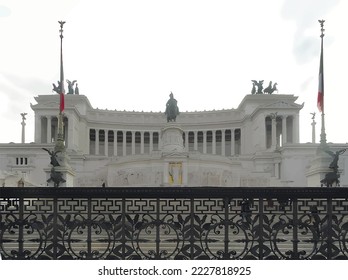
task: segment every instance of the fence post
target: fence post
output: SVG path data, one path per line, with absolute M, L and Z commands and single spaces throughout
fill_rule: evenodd
M 224 202 L 225 213 L 224 222 L 225 231 L 224 234 L 225 235 L 224 242 L 224 250 L 223 259 L 229 259 L 229 217 L 230 199 L 229 197 L 225 197 Z
M 327 259 L 330 260 L 332 259 L 332 246 L 333 238 L 332 219 L 333 218 L 332 211 L 333 208 L 332 203 L 332 198 L 328 198 L 327 203 Z
M 298 234 L 298 228 L 299 224 L 298 217 L 298 207 L 297 198 L 293 198 L 292 204 L 293 210 L 293 253 L 292 258 L 297 259 L 299 259 L 298 250 L 298 241 L 299 243 Z
M 262 260 L 264 257 L 263 248 L 264 244 L 263 239 L 263 214 L 264 216 L 263 209 L 264 206 L 263 201 L 263 197 L 259 197 L 259 233 L 258 232 L 259 238 L 259 260 Z

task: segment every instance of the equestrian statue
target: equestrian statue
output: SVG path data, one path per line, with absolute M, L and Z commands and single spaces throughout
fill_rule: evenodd
M 271 94 L 276 91 L 278 92 L 277 85 L 279 84 L 275 83 L 273 85 L 272 87 L 272 81 L 270 81 L 268 86 L 267 86 L 264 90 L 263 85 L 264 80 L 258 80 L 260 81 L 255 80 L 251 80 L 252 82 L 252 87 L 251 94 Z M 256 89 L 257 86 L 257 91 Z
M 169 96 L 170 96 L 170 99 L 167 101 L 166 106 L 165 114 L 167 117 L 167 122 L 175 122 L 176 120 L 177 115 L 179 115 L 179 109 L 177 105 L 177 100 L 175 99 L 174 98 L 172 91 Z

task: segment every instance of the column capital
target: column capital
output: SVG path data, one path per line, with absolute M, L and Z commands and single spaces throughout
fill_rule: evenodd
M 274 112 L 276 113 L 270 113 L 268 116 L 273 120 L 275 120 L 278 116 L 278 112 Z

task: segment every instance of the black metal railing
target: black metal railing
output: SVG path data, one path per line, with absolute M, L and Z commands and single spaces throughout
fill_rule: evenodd
M 0 188 L 0 252 L 3 259 L 346 259 L 348 255 L 347 245 L 348 215 L 348 188 L 248 188 L 186 187 L 132 188 Z

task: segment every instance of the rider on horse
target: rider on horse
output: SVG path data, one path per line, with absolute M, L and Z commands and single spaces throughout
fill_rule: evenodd
M 179 113 L 179 109 L 177 105 L 177 100 L 173 98 L 173 93 L 171 92 L 169 96 L 170 96 L 170 99 L 167 101 L 166 106 L 165 114 L 167 115 L 167 122 L 174 121 L 175 123 L 176 119 L 176 118 Z

